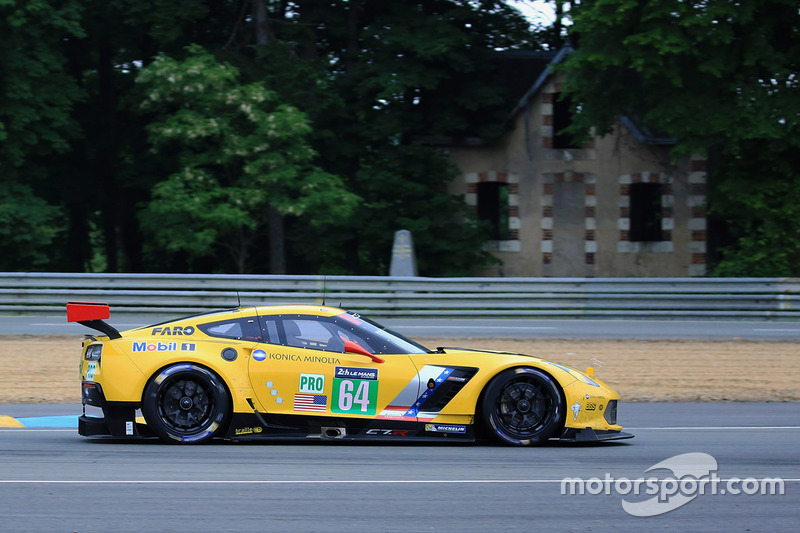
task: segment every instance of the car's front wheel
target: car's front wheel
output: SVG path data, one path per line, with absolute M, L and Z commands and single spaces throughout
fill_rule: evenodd
M 488 385 L 483 395 L 481 403 L 481 413 L 484 424 L 494 439 L 506 444 L 521 446 L 541 444 L 553 436 L 563 423 L 564 406 L 558 385 L 552 377 L 537 369 L 525 367 L 509 369 L 498 374 Z
M 145 388 L 142 405 L 142 413 L 148 425 L 155 435 L 169 442 L 182 443 L 199 443 L 209 441 L 224 425 L 230 409 L 230 401 L 224 383 L 216 374 L 205 368 L 192 364 L 185 363 L 167 366 L 151 379 Z

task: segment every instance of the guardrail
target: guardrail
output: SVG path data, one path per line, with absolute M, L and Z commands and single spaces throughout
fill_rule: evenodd
M 293 303 L 326 303 L 377 317 L 464 317 L 471 316 L 565 318 L 782 319 L 800 319 L 800 278 L 459 278 L 239 275 L 0 273 L 0 314 L 62 313 L 68 300 L 109 302 L 113 312 L 191 313 L 243 305 L 267 305 Z

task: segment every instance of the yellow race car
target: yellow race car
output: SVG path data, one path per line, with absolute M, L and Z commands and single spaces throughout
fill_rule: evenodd
M 68 320 L 86 325 L 104 334 L 84 339 L 80 370 L 84 413 L 79 419 L 79 434 L 86 436 L 142 437 L 155 436 L 173 443 L 201 443 L 218 436 L 230 440 L 277 439 L 316 439 L 372 441 L 473 441 L 487 436 L 509 445 L 538 445 L 551 439 L 589 441 L 630 438 L 616 422 L 619 394 L 589 373 L 528 355 L 453 348 L 431 350 L 356 313 L 330 307 L 307 305 L 243 307 L 202 314 L 121 332 L 104 321 L 111 315 L 108 304 L 85 302 L 67 303 Z M 102 416 L 88 416 L 86 405 L 102 409 Z

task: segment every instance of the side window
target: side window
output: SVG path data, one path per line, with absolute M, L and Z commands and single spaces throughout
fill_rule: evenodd
M 267 343 L 306 349 L 340 353 L 345 351 L 345 341 L 352 341 L 371 353 L 382 354 L 425 353 L 427 349 L 391 332 L 380 328 L 362 318 L 346 314 L 331 317 L 292 314 L 286 315 L 259 316 L 258 320 L 260 324 L 261 338 Z
M 248 318 L 239 318 L 232 320 L 221 321 L 198 325 L 198 328 L 209 336 L 222 338 L 242 340 L 261 340 L 261 335 L 260 328 L 255 317 Z
M 316 320 L 298 319 L 284 319 L 283 324 L 286 337 L 286 344 L 290 346 L 321 350 L 330 350 L 334 349 L 334 343 L 339 344 L 343 344 L 341 342 L 337 343 L 332 332 Z
M 262 337 L 264 342 L 277 345 L 282 344 L 280 340 L 278 329 L 278 319 L 275 317 L 261 317 L 261 323 Z
M 344 341 L 348 340 L 356 342 L 366 349 L 372 351 L 370 344 L 365 338 L 358 334 L 357 329 L 352 327 L 342 327 L 350 324 L 340 324 L 330 317 L 308 318 L 295 316 L 295 317 L 283 317 L 282 323 L 285 340 L 282 344 L 295 347 L 333 352 L 344 353 Z

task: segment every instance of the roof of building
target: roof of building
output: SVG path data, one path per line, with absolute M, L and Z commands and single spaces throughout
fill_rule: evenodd
M 494 53 L 497 81 L 507 87 L 507 94 L 516 102 L 505 120 L 505 124 L 509 126 L 518 113 L 527 109 L 553 73 L 553 66 L 563 61 L 574 49 L 568 44 L 557 51 L 537 51 L 515 50 L 498 51 Z M 642 125 L 635 116 L 619 116 L 622 124 L 628 129 L 641 144 L 666 145 L 675 144 L 676 140 L 660 132 Z M 487 140 L 479 137 L 458 137 L 423 136 L 416 139 L 418 143 L 444 146 L 481 146 L 486 144 Z

